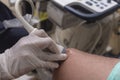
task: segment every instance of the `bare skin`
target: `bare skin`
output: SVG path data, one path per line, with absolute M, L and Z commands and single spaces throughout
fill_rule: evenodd
M 90 54 L 74 49 L 69 49 L 67 50 L 68 58 L 65 62 L 63 62 L 60 67 L 60 68 L 55 71 L 53 79 L 56 80 L 107 80 L 107 78 L 110 73 L 115 65 L 115 64 L 119 62 L 119 59 L 104 57 Z

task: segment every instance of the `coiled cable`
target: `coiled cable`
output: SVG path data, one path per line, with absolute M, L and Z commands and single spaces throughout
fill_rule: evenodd
M 20 5 L 22 1 L 25 1 L 23 0 L 16 0 L 15 6 L 15 10 L 16 16 L 21 22 L 24 26 L 24 27 L 29 33 L 33 31 L 34 30 L 33 26 L 30 25 L 23 17 L 20 11 L 20 9 L 21 5 Z M 34 13 L 34 5 L 32 1 L 30 0 L 24 0 L 26 1 L 31 5 L 32 9 L 32 16 Z

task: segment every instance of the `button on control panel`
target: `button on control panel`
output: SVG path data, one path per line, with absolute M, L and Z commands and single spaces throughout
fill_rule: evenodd
M 102 12 L 115 6 L 119 4 L 113 0 L 77 0 L 78 3 L 83 7 L 87 9 L 92 11 L 93 12 Z

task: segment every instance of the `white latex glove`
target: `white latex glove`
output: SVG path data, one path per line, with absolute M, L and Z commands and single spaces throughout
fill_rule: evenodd
M 0 78 L 1 78 L 0 80 L 8 80 L 16 78 L 33 70 L 39 68 L 58 68 L 59 66 L 58 64 L 53 61 L 65 60 L 67 56 L 65 55 L 67 54 L 60 54 L 59 47 L 56 47 L 56 45 L 54 41 L 49 37 L 47 35 L 43 30 L 36 30 L 29 35 L 19 40 L 12 48 L 8 49 L 2 54 L 0 56 Z M 46 48 L 48 50 L 49 48 L 49 52 L 46 52 Z

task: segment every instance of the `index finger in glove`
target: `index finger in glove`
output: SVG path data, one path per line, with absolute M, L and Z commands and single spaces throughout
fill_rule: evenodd
M 47 34 L 44 30 L 40 29 L 42 30 L 34 29 L 35 30 L 30 33 L 33 34 L 34 34 L 39 37 L 47 37 L 42 39 L 45 39 L 43 40 L 42 41 L 43 41 L 42 44 L 43 45 L 45 46 L 42 48 L 47 48 L 51 51 L 56 53 L 60 53 L 59 47 L 50 37 L 49 38 Z M 40 41 L 41 43 L 41 39 Z
M 38 30 L 36 27 L 30 34 L 32 34 L 36 35 L 40 37 L 48 37 L 47 33 L 42 29 Z
M 45 49 L 46 50 L 47 49 L 54 53 L 60 53 L 60 49 L 59 51 L 57 44 L 49 37 L 45 37 L 47 38 L 40 38 L 37 43 L 37 45 L 39 45 L 41 49 Z
M 62 61 L 67 59 L 67 54 L 61 54 L 63 53 L 59 54 L 53 54 L 45 55 L 43 56 L 45 61 Z

